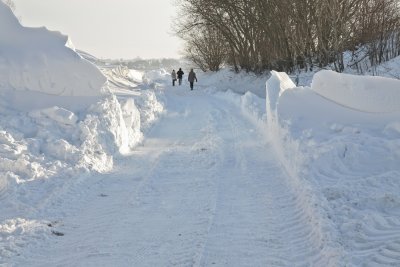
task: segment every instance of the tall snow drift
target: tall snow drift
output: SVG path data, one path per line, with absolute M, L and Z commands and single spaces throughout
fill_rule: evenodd
M 10 8 L 0 1 L 0 92 L 9 91 L 32 91 L 39 92 L 51 95 L 64 96 L 97 96 L 101 95 L 101 89 L 106 79 L 98 69 L 93 65 L 79 56 L 71 47 L 68 37 L 58 32 L 54 32 L 50 31 L 45 28 L 28 28 L 22 26 L 12 12 Z
M 278 99 L 283 92 L 288 89 L 290 89 L 296 87 L 295 85 L 286 73 L 282 72 L 271 71 L 271 76 L 268 80 L 266 84 L 266 88 L 267 102 L 268 103 L 267 110 L 274 111 L 276 110 L 277 102 L 278 104 Z
M 320 71 L 314 77 L 311 87 L 296 87 L 288 82 L 290 78 L 286 74 L 273 72 L 271 78 L 266 82 L 268 130 L 271 140 L 284 167 L 290 175 L 290 180 L 298 195 L 299 203 L 316 231 L 320 231 L 327 255 L 334 255 L 332 266 L 367 266 L 398 266 L 399 252 L 387 253 L 398 241 L 400 220 L 399 215 L 400 199 L 398 195 L 400 188 L 400 138 L 399 124 L 400 112 L 400 81 L 378 77 L 359 76 L 335 73 L 330 71 Z
M 380 113 L 395 112 L 400 111 L 400 81 L 390 78 L 371 76 L 361 76 L 346 74 L 341 74 L 331 71 L 324 70 L 315 74 L 312 84 L 312 90 L 322 96 L 343 106 L 365 112 Z

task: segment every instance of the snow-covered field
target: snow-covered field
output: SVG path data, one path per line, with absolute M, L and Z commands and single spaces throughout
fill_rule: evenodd
M 98 61 L 90 54 L 75 51 L 68 38 L 56 32 L 22 27 L 8 8 L 0 1 L 0 266 L 400 266 L 400 81 L 381 77 L 365 77 L 321 71 L 309 78 L 310 87 L 296 87 L 285 73 L 272 72 L 270 77 L 239 74 L 224 70 L 216 74 L 198 73 L 199 81 L 191 93 L 186 82 L 181 86 L 172 87 L 169 75 L 170 69 L 136 70 L 113 64 L 92 65 Z M 380 67 L 391 72 L 386 77 L 394 77 L 400 70 L 395 64 L 399 59 L 395 59 Z

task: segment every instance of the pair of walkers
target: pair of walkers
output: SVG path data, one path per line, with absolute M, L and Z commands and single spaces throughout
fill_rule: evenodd
M 174 69 L 171 74 L 172 81 L 172 85 L 175 86 L 175 83 L 177 79 L 178 81 L 180 86 L 182 83 L 182 81 L 184 73 L 180 67 L 179 69 L 176 73 Z M 193 90 L 194 82 L 195 80 L 197 83 L 197 78 L 195 73 L 193 69 L 191 69 L 188 76 L 188 82 L 189 80 L 191 90 Z

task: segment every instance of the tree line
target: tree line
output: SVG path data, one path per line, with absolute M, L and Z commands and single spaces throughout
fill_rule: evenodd
M 309 70 L 316 66 L 321 67 L 331 64 L 337 72 L 342 72 L 344 67 L 343 51 L 352 51 L 354 58 L 358 56 L 356 52 L 361 46 L 368 50 L 355 60 L 355 65 L 366 57 L 373 66 L 396 56 L 400 55 L 400 13 L 398 0 L 177 0 L 180 7 L 180 15 L 174 26 L 174 31 L 185 43 L 184 54 L 202 69 L 216 71 L 224 64 L 229 64 L 237 70 L 243 70 L 257 72 L 274 69 L 281 71 L 292 72 L 298 69 L 304 69 Z

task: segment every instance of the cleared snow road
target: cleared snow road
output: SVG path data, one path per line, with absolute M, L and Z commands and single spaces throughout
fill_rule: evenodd
M 58 235 L 28 247 L 12 261 L 20 266 L 313 266 L 329 265 L 323 254 L 319 235 L 311 226 L 308 219 L 295 197 L 286 185 L 286 177 L 265 137 L 251 122 L 242 115 L 239 108 L 233 104 L 199 91 L 183 92 L 183 88 L 168 88 L 166 95 L 166 114 L 147 135 L 144 144 L 129 156 L 116 160 L 113 173 L 83 179 L 62 196 L 49 214 L 58 214 L 59 218 L 51 226 Z

